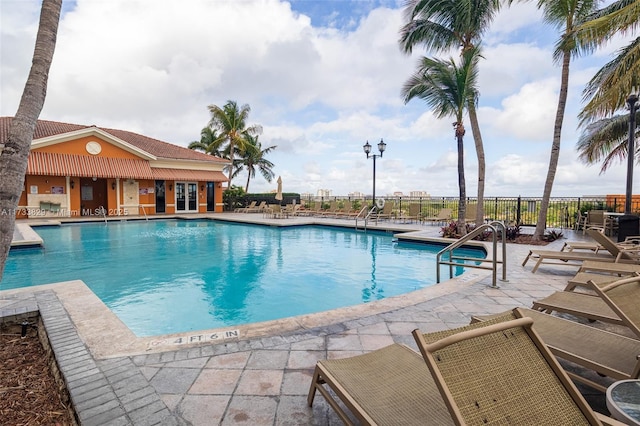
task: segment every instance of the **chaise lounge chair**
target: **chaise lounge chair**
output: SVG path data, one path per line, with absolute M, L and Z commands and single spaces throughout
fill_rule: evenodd
M 636 244 L 616 244 L 602 233 L 601 229 L 587 229 L 586 231 L 603 249 L 596 253 L 571 251 L 531 250 L 524 260 L 521 266 L 525 266 L 529 259 L 534 258 L 537 262 L 531 271 L 534 273 L 542 263 L 561 265 L 578 266 L 587 260 L 616 263 L 633 263 L 638 264 L 640 261 L 640 250 Z
M 378 211 L 378 212 L 373 214 L 373 218 L 375 218 L 375 220 L 376 224 L 377 224 L 379 220 L 390 220 L 394 218 L 395 218 L 395 214 L 393 212 L 394 207 L 394 203 L 392 202 L 386 202 L 382 210 Z
M 408 214 L 401 213 L 396 220 L 404 222 L 411 222 L 416 221 L 416 222 L 420 220 L 420 210 L 421 208 L 420 204 L 413 203 L 409 205 Z
M 485 321 L 457 329 L 423 335 L 425 341 L 456 339 L 463 332 L 489 330 L 488 338 L 466 340 L 464 354 L 455 350 L 453 364 L 460 364 L 457 388 L 471 401 L 483 401 L 480 421 L 465 420 L 470 424 L 483 424 L 484 419 L 495 419 L 488 424 L 582 424 L 564 419 L 567 412 L 583 420 L 583 424 L 599 424 L 597 417 L 607 424 L 622 425 L 615 420 L 593 413 L 559 366 L 549 367 L 555 361 L 545 350 L 544 345 L 537 345 L 535 351 L 521 343 L 521 336 L 513 336 L 514 322 L 504 326 L 508 331 L 495 331 L 492 327 L 514 317 L 514 313 L 509 312 Z M 316 366 L 307 401 L 312 406 L 316 391 L 320 392 L 345 424 L 382 425 L 434 425 L 467 424 L 456 416 L 455 402 L 448 400 L 452 393 L 446 392 L 442 374 L 429 375 L 429 369 L 419 355 L 404 345 L 395 344 L 369 353 L 349 358 L 319 361 Z M 487 365 L 497 370 L 503 370 L 504 382 L 497 383 L 493 374 L 486 375 L 482 368 Z M 487 339 L 503 341 L 514 344 L 497 354 L 494 344 L 485 344 Z M 536 377 L 526 382 L 522 380 L 524 374 Z M 499 395 L 502 399 L 495 401 L 492 397 Z
M 578 365 L 588 370 L 594 371 L 600 375 L 608 377 L 610 382 L 617 380 L 636 379 L 640 378 L 640 362 L 637 357 L 640 352 L 640 340 L 607 331 L 591 326 L 568 320 L 534 310 L 523 308 L 517 308 L 518 316 L 524 316 L 531 317 L 534 321 L 534 329 L 553 354 L 560 358 Z M 607 391 L 606 386 L 576 372 L 567 371 L 568 375 L 573 379 L 603 392 Z M 471 321 L 483 321 L 487 319 L 492 319 L 496 316 L 479 317 L 475 316 Z M 513 311 L 512 316 L 517 317 Z
M 615 256 L 617 262 L 624 260 L 632 262 L 640 262 L 640 245 L 632 243 L 616 243 L 603 233 L 602 229 L 587 229 L 586 232 L 590 236 L 613 256 Z
M 623 424 L 615 420 L 594 412 L 557 361 L 536 333 L 537 323 L 517 310 L 512 311 L 516 319 L 454 334 L 444 333 L 423 334 L 415 330 L 413 335 L 456 425 L 534 425 Z
M 309 406 L 312 406 L 316 391 L 322 395 L 344 423 L 348 425 L 355 425 L 354 418 L 359 424 L 372 425 L 422 425 L 426 424 L 443 425 L 454 425 L 452 420 L 424 361 L 418 353 L 404 345 L 394 344 L 369 353 L 348 358 L 322 360 L 317 362 L 307 400 Z M 485 322 L 469 325 L 462 329 L 469 329 L 477 328 L 503 321 L 511 316 L 490 318 Z M 457 330 L 449 330 L 440 333 L 454 334 Z M 342 405 L 346 407 L 348 411 L 343 410 Z
M 267 202 L 263 200 L 260 204 L 251 208 L 248 208 L 243 212 L 248 213 L 264 213 L 264 212 L 268 207 Z
M 256 207 L 257 203 L 257 201 L 252 201 L 248 206 L 244 207 L 237 208 L 233 211 L 236 212 L 246 213 L 250 210 Z
M 449 222 L 451 220 L 452 210 L 451 208 L 444 208 L 439 211 L 439 213 L 434 217 L 426 217 L 422 218 L 423 222 L 445 223 Z
M 525 258 L 521 266 L 525 266 L 530 259 L 538 259 L 531 272 L 535 273 L 542 264 L 549 264 L 567 266 L 580 266 L 585 260 L 592 260 L 604 262 L 614 262 L 616 258 L 608 253 L 594 253 L 588 252 L 566 251 L 540 250 L 532 249 Z
M 620 278 L 606 282 L 596 282 L 590 279 L 587 284 L 592 293 L 588 294 L 569 291 L 562 291 L 553 293 L 543 299 L 534 302 L 533 309 L 549 313 L 554 312 L 562 312 L 589 319 L 613 323 L 627 326 L 640 337 L 640 315 L 628 308 L 629 301 L 636 306 L 640 306 L 640 273 L 635 272 L 632 277 Z M 624 313 L 625 308 L 629 312 L 629 316 Z M 620 297 L 621 292 L 625 297 Z M 619 303 L 623 308 L 618 307 Z

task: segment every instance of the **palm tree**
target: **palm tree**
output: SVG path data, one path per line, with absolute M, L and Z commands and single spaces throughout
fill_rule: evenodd
M 609 117 L 625 105 L 627 96 L 640 85 L 640 36 L 627 46 L 619 51 L 617 57 L 600 69 L 587 85 L 584 90 L 583 97 L 589 101 L 580 113 L 581 123 L 585 124 L 600 118 Z M 587 21 L 580 26 L 578 36 L 584 44 L 589 44 L 593 47 L 601 46 L 611 39 L 614 35 L 636 29 L 640 23 L 640 0 L 619 0 L 599 10 L 588 17 Z
M 543 237 L 546 227 L 546 221 L 550 198 L 559 158 L 562 128 L 568 92 L 569 73 L 571 57 L 592 49 L 590 44 L 581 42 L 576 36 L 579 24 L 585 20 L 587 16 L 595 11 L 598 0 L 539 0 L 538 7 L 543 9 L 543 21 L 564 30 L 556 44 L 553 57 L 554 61 L 562 63 L 561 76 L 561 82 L 554 126 L 549 166 L 537 222 L 533 238 L 538 240 Z
M 584 89 L 583 96 L 588 102 L 580 113 L 581 125 L 584 129 L 577 144 L 580 159 L 586 163 L 592 164 L 602 160 L 601 174 L 616 160 L 622 161 L 627 157 L 628 145 L 629 119 L 628 114 L 611 116 L 625 106 L 627 96 L 640 86 L 640 37 L 634 40 L 627 46 L 619 51 L 617 56 L 597 72 Z M 585 23 L 581 25 L 578 36 L 588 43 L 598 46 L 604 44 L 615 34 L 636 28 L 640 23 L 640 0 L 619 0 L 591 15 Z M 636 113 L 636 125 L 640 126 L 640 121 Z M 639 155 L 637 149 L 633 156 Z M 637 136 L 639 127 L 636 127 Z
M 464 170 L 464 133 L 463 116 L 469 105 L 475 105 L 478 97 L 477 85 L 478 63 L 480 56 L 480 47 L 474 47 L 463 52 L 460 66 L 452 59 L 448 61 L 423 57 L 419 63 L 417 70 L 403 86 L 402 93 L 405 103 L 416 97 L 423 99 L 434 112 L 437 118 L 454 117 L 455 121 L 453 124 L 455 137 L 457 142 L 458 162 L 459 201 L 457 232 L 463 236 L 466 232 L 465 216 L 466 212 L 466 188 Z
M 237 102 L 229 100 L 222 108 L 215 105 L 208 105 L 211 116 L 209 127 L 219 132 L 218 137 L 225 146 L 222 152 L 227 154 L 227 158 L 233 162 L 229 169 L 228 186 L 230 188 L 234 170 L 233 163 L 237 153 L 243 156 L 248 142 L 246 136 L 254 136 L 262 133 L 262 127 L 258 125 L 247 126 L 247 121 L 250 110 L 249 104 L 238 107 Z
M 62 0 L 43 0 L 42 5 L 32 64 L 17 111 L 9 127 L 7 141 L 4 146 L 0 146 L 0 207 L 0 265 L 0 280 L 2 276 L 13 236 L 15 224 L 15 213 L 24 185 L 28 157 L 36 124 L 45 100 L 49 71 L 54 53 L 61 9 Z
M 219 157 L 224 156 L 220 149 L 224 141 L 223 139 L 218 136 L 217 130 L 210 127 L 204 127 L 201 131 L 201 137 L 199 141 L 195 141 L 191 142 L 188 146 L 189 149 L 201 151 L 207 154 Z
M 271 182 L 275 176 L 273 170 L 274 164 L 270 161 L 266 159 L 266 155 L 278 147 L 276 146 L 272 146 L 262 149 L 261 143 L 258 140 L 258 136 L 247 136 L 247 142 L 246 149 L 243 156 L 237 160 L 237 167 L 233 175 L 234 177 L 243 170 L 247 170 L 248 175 L 245 188 L 245 192 L 248 193 L 249 184 L 251 179 L 256 177 L 256 167 L 267 182 Z
M 453 48 L 460 46 L 462 54 L 480 43 L 484 33 L 488 30 L 493 19 L 500 9 L 501 4 L 499 0 L 409 0 L 405 9 L 405 15 L 407 22 L 400 30 L 400 44 L 405 53 L 411 53 L 415 45 L 423 45 L 427 51 L 438 52 L 445 52 Z M 483 143 L 476 111 L 478 97 L 476 96 L 474 103 L 467 106 L 478 162 L 478 207 L 476 215 L 476 223 L 483 223 L 484 211 L 485 159 Z

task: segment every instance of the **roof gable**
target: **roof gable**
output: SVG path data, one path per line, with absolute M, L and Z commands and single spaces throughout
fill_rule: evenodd
M 162 158 L 220 163 L 229 163 L 228 160 L 206 154 L 131 132 L 115 129 L 66 123 L 38 119 L 34 132 L 32 147 L 41 147 L 70 140 L 74 138 L 92 135 L 100 136 L 101 138 L 143 158 L 150 159 Z M 0 144 L 4 143 L 8 136 L 8 130 L 13 117 L 0 117 Z

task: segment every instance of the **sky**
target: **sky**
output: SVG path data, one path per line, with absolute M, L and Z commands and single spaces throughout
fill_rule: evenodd
M 398 42 L 404 7 L 403 0 L 103 0 L 64 0 L 56 47 L 41 119 L 127 130 L 184 147 L 198 139 L 210 116 L 207 105 L 223 106 L 229 99 L 251 107 L 248 123 L 262 125 L 263 131 L 259 138 L 263 148 L 277 146 L 267 157 L 274 165 L 275 178 L 269 183 L 259 173 L 250 181 L 249 192 L 274 192 L 278 175 L 282 177 L 284 192 L 313 193 L 328 189 L 332 195 L 372 194 L 373 160 L 367 159 L 362 147 L 368 140 L 377 154 L 377 143 L 383 138 L 388 148 L 376 162 L 376 195 L 422 191 L 433 196 L 458 196 L 457 154 L 451 118 L 437 119 L 421 99 L 403 103 L 401 87 L 414 71 L 419 58 L 429 54 L 418 46 L 410 56 L 401 52 Z M 544 24 L 534 1 L 502 9 L 483 38 L 483 58 L 479 73 L 479 121 L 485 148 L 487 170 L 485 196 L 541 196 L 547 174 L 560 81 L 560 67 L 551 57 L 560 30 Z M 600 174 L 600 165 L 584 165 L 574 149 L 580 133 L 577 117 L 581 107 L 583 85 L 631 39 L 619 37 L 593 54 L 572 60 L 569 92 L 562 136 L 560 160 L 552 192 L 554 198 L 626 193 L 626 161 Z M 14 116 L 30 67 L 40 11 L 39 0 L 0 0 L 0 116 Z M 468 197 L 477 195 L 477 159 L 469 122 L 465 116 L 465 174 Z M 245 187 L 246 173 L 233 180 L 234 185 Z M 439 57 L 459 57 L 454 50 Z

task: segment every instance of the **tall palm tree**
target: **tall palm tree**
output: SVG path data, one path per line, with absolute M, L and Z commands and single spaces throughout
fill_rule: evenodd
M 405 53 L 411 53 L 413 48 L 418 45 L 423 45 L 428 52 L 446 52 L 453 48 L 460 47 L 462 53 L 479 45 L 483 35 L 488 30 L 493 19 L 500 9 L 501 5 L 500 0 L 408 0 L 404 11 L 406 22 L 400 30 L 400 44 Z M 476 223 L 483 223 L 484 211 L 485 157 L 482 138 L 476 111 L 478 97 L 473 104 L 468 105 L 468 112 L 478 160 L 478 207 L 476 215 Z
M 224 145 L 223 152 L 227 153 L 228 157 L 232 162 L 232 167 L 229 167 L 228 186 L 230 188 L 234 170 L 233 162 L 239 152 L 241 156 L 245 151 L 248 142 L 245 136 L 256 136 L 262 132 L 262 127 L 258 125 L 248 125 L 247 121 L 250 110 L 249 104 L 238 107 L 237 102 L 229 100 L 223 107 L 209 104 L 208 108 L 211 115 L 209 126 L 219 132 L 218 137 Z
M 453 125 L 457 144 L 458 162 L 459 204 L 458 211 L 458 232 L 463 236 L 466 232 L 466 189 L 464 169 L 464 137 L 465 131 L 463 123 L 464 114 L 470 104 L 475 105 L 478 97 L 477 83 L 478 63 L 480 56 L 480 47 L 474 47 L 463 52 L 459 66 L 452 58 L 448 61 L 423 57 L 418 65 L 417 71 L 403 84 L 402 93 L 405 103 L 416 97 L 424 100 L 433 111 L 437 118 L 454 117 L 455 121 Z
M 0 280 L 3 273 L 14 232 L 15 222 L 15 213 L 24 185 L 28 157 L 36 124 L 45 100 L 49 72 L 54 53 L 61 9 L 62 0 L 43 0 L 42 5 L 32 64 L 17 111 L 9 127 L 7 142 L 0 149 L 0 210 L 0 268 Z
M 580 160 L 591 165 L 602 160 L 601 174 L 616 160 L 622 161 L 627 157 L 628 143 L 628 114 L 611 115 L 625 107 L 627 96 L 640 86 L 640 36 L 618 52 L 617 56 L 597 72 L 584 89 L 583 96 L 588 102 L 580 113 L 581 126 L 583 131 L 577 145 Z M 640 23 L 640 0 L 619 0 L 589 16 L 588 20 L 582 24 L 578 35 L 587 43 L 599 46 L 605 43 L 615 34 L 636 29 Z M 640 128 L 639 113 L 636 113 L 636 137 Z M 639 155 L 637 149 L 633 156 Z
M 628 95 L 640 86 L 640 36 L 618 52 L 617 56 L 598 71 L 585 88 L 583 94 L 585 100 L 589 100 L 580 114 L 582 124 L 588 123 L 596 119 L 610 116 L 624 106 Z M 578 37 L 586 44 L 596 47 L 603 45 L 618 33 L 625 33 L 637 29 L 640 24 L 640 0 L 619 0 L 591 14 L 579 28 Z
M 561 134 L 568 92 L 570 62 L 572 57 L 593 49 L 589 43 L 582 43 L 576 36 L 580 23 L 596 10 L 598 0 L 539 0 L 538 7 L 543 9 L 543 17 L 544 21 L 563 31 L 555 46 L 553 58 L 555 62 L 561 62 L 561 82 L 555 119 L 549 165 L 537 222 L 533 238 L 538 240 L 543 237 L 546 227 L 546 221 L 549 203 L 558 163 L 560 151 Z
M 258 136 L 247 136 L 247 143 L 245 152 L 237 161 L 237 167 L 234 173 L 234 177 L 238 175 L 241 171 L 246 170 L 248 174 L 245 189 L 248 194 L 248 191 L 250 180 L 256 176 L 256 168 L 267 182 L 271 182 L 275 176 L 273 170 L 274 164 L 266 158 L 266 155 L 278 147 L 274 145 L 263 149 L 261 144 L 258 140 Z

